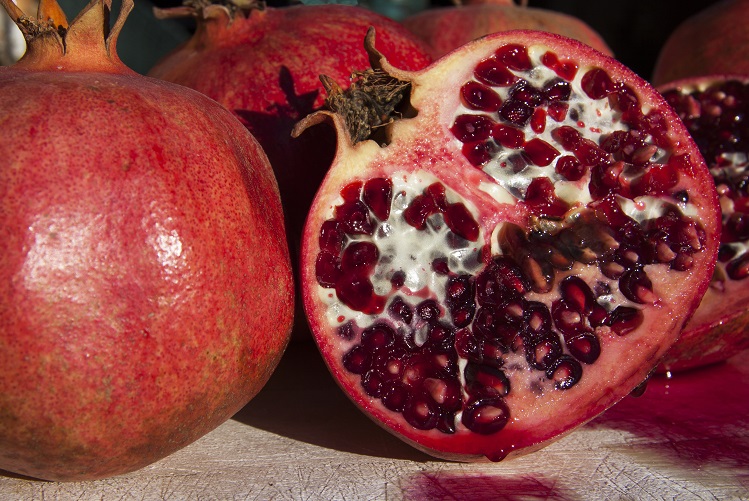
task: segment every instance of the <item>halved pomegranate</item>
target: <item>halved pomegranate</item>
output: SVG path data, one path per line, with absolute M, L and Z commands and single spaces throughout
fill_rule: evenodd
M 708 286 L 717 255 L 720 213 L 712 178 L 688 132 L 658 92 L 617 61 L 575 41 L 543 32 L 509 31 L 469 43 L 419 73 L 395 69 L 375 50 L 372 30 L 365 42 L 375 69 L 361 73 L 346 93 L 327 79 L 331 112 L 319 112 L 300 122 L 295 133 L 322 121 L 334 122 L 339 134 L 338 154 L 313 203 L 304 231 L 301 263 L 303 300 L 315 339 L 335 379 L 354 402 L 377 423 L 418 448 L 441 458 L 496 460 L 534 450 L 596 416 L 640 385 L 674 341 Z
M 659 370 L 672 372 L 706 365 L 724 360 L 749 347 L 749 117 L 749 75 L 715 75 L 677 81 L 659 88 L 669 103 L 679 114 L 703 155 L 714 178 L 723 215 L 721 243 L 718 254 L 718 263 L 710 285 L 693 317 L 686 326 L 678 342 L 668 353 Z

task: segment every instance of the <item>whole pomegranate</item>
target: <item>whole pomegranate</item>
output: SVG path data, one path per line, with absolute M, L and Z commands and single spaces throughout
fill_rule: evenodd
M 527 0 L 523 0 L 517 5 L 514 0 L 464 0 L 454 7 L 440 7 L 423 10 L 404 19 L 402 24 L 426 42 L 432 49 L 433 57 L 440 57 L 472 40 L 492 33 L 516 29 L 522 29 L 546 31 L 575 39 L 588 45 L 608 55 L 612 55 L 611 50 L 603 39 L 594 29 L 578 18 L 559 12 L 527 6 Z
M 689 130 L 707 163 L 716 185 L 723 215 L 721 241 L 718 254 L 718 263 L 710 285 L 698 309 L 683 331 L 679 340 L 666 356 L 659 370 L 672 372 L 701 366 L 724 360 L 749 347 L 749 117 L 749 75 L 715 75 L 680 80 L 659 88 Z
M 231 417 L 261 389 L 279 360 L 289 339 L 293 309 L 293 286 L 279 195 L 270 165 L 256 141 L 235 117 L 213 101 L 190 89 L 138 75 L 123 65 L 116 54 L 116 40 L 133 1 L 124 0 L 117 21 L 109 30 L 109 1 L 93 0 L 69 26 L 56 1 L 44 2 L 37 19 L 27 17 L 9 0 L 0 1 L 28 38 L 28 51 L 16 65 L 0 69 L 0 242 L 0 469 L 42 479 L 77 480 L 100 478 L 136 470 L 190 443 Z
M 689 77 L 725 74 L 749 74 L 749 31 L 746 27 L 749 23 L 749 0 L 723 0 L 713 4 L 684 21 L 672 32 L 659 52 L 654 68 L 652 79 L 653 84 L 658 86 Z
M 334 122 L 340 136 L 339 152 L 311 207 L 304 234 L 301 260 L 303 300 L 314 337 L 335 379 L 355 403 L 384 428 L 426 452 L 442 458 L 496 460 L 534 450 L 596 416 L 640 385 L 674 341 L 705 291 L 715 266 L 721 215 L 711 175 L 684 126 L 658 92 L 617 61 L 571 39 L 535 31 L 508 31 L 471 42 L 418 73 L 397 69 L 375 51 L 372 31 L 366 42 L 375 65 L 344 92 L 328 79 L 330 112 L 320 112 L 301 121 L 295 134 L 320 121 Z
M 322 72 L 340 81 L 347 80 L 353 70 L 367 68 L 370 62 L 360 43 L 371 25 L 377 28 L 383 52 L 396 64 L 411 70 L 421 69 L 431 62 L 426 45 L 396 22 L 363 8 L 343 5 L 300 5 L 276 8 L 249 1 L 243 9 L 230 0 L 214 0 L 200 3 L 187 1 L 186 6 L 156 12 L 162 17 L 192 15 L 197 17 L 197 30 L 193 37 L 154 66 L 148 75 L 193 88 L 214 99 L 236 114 L 258 140 L 267 154 L 277 177 L 285 212 L 292 254 L 296 254 L 305 218 L 313 197 L 334 156 L 336 146 L 334 133 L 330 128 L 320 127 L 301 138 L 291 138 L 294 123 L 323 106 L 325 97 L 319 76 Z

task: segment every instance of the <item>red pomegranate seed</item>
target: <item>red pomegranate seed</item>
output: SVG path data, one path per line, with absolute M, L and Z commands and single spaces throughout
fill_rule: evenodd
M 479 63 L 474 72 L 474 76 L 480 81 L 489 85 L 504 87 L 509 86 L 518 81 L 518 77 L 508 70 L 506 66 L 495 57 L 491 57 Z
M 524 102 L 514 99 L 507 99 L 502 105 L 499 111 L 500 117 L 509 122 L 518 126 L 524 126 L 529 120 L 534 112 L 534 108 Z
M 475 167 L 481 167 L 490 161 L 498 151 L 497 146 L 492 142 L 486 141 L 482 142 L 468 143 L 464 144 L 461 151 L 468 161 Z
M 479 234 L 479 225 L 462 202 L 448 205 L 444 215 L 446 224 L 455 234 L 469 241 L 477 241 Z
M 426 226 L 426 221 L 428 217 L 438 212 L 438 208 L 433 197 L 425 194 L 415 197 L 413 200 L 403 213 L 403 216 L 407 223 L 418 229 L 424 229 Z
M 524 132 L 512 126 L 497 124 L 492 131 L 492 137 L 502 146 L 509 148 L 519 148 L 525 143 L 525 136 Z
M 560 60 L 556 54 L 552 52 L 546 52 L 541 58 L 541 63 L 553 70 L 557 75 L 566 80 L 570 81 L 574 79 L 578 69 L 578 65 L 572 61 L 566 60 L 564 61 Z
M 489 137 L 495 124 L 492 119 L 485 115 L 464 114 L 458 116 L 450 130 L 458 140 L 464 143 L 469 142 L 483 141 Z
M 461 96 L 464 103 L 468 108 L 481 111 L 490 112 L 495 112 L 500 108 L 502 101 L 499 95 L 492 89 L 478 82 L 471 81 L 464 84 L 461 88 Z
M 518 44 L 506 44 L 498 49 L 495 54 L 496 54 L 497 59 L 510 69 L 518 71 L 528 71 L 532 66 L 528 52 L 525 46 Z
M 544 132 L 546 125 L 546 120 L 547 112 L 542 108 L 536 108 L 531 118 L 530 125 L 531 123 L 531 128 L 535 133 L 540 134 Z
M 354 310 L 369 314 L 379 314 L 384 310 L 385 302 L 385 298 L 375 294 L 373 286 L 370 280 L 366 277 L 355 274 L 343 274 L 337 282 L 335 288 L 338 298 L 347 306 Z
M 555 165 L 555 171 L 570 181 L 577 181 L 583 178 L 583 177 L 587 172 L 587 167 L 584 166 L 573 156 L 566 155 L 559 158 Z
M 392 180 L 383 178 L 374 178 L 365 183 L 362 196 L 364 202 L 380 221 L 384 221 L 388 219 L 392 200 Z
M 582 77 L 581 84 L 584 91 L 591 99 L 602 99 L 606 97 L 614 91 L 614 84 L 607 73 L 603 69 L 595 68 L 590 70 Z
M 318 240 L 321 252 L 328 252 L 337 255 L 341 252 L 343 244 L 344 233 L 339 222 L 334 220 L 326 220 L 321 226 L 319 238 Z
M 368 274 L 372 272 L 377 263 L 379 256 L 379 252 L 375 244 L 367 241 L 357 241 L 352 243 L 345 248 L 341 260 L 341 270 L 347 273 L 354 272 L 364 274 Z
M 525 143 L 523 150 L 534 164 L 540 166 L 549 166 L 553 160 L 559 156 L 560 152 L 550 144 L 539 138 L 533 138 Z

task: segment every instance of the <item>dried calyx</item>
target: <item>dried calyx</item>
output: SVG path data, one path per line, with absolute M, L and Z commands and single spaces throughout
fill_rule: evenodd
M 129 14 L 133 7 L 133 0 L 123 0 L 116 20 L 110 29 L 109 20 L 112 0 L 91 0 L 72 22 L 68 23 L 66 16 L 56 0 L 45 0 L 40 3 L 36 18 L 27 17 L 11 0 L 0 0 L 0 2 L 22 31 L 27 42 L 27 51 L 18 63 L 17 67 L 31 66 L 35 69 L 81 70 L 120 71 L 123 67 L 116 53 L 116 41 Z

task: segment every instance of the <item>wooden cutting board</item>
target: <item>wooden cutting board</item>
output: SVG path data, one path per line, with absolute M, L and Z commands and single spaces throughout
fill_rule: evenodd
M 151 466 L 131 474 L 94 482 L 66 483 L 42 482 L 0 473 L 0 500 L 161 500 L 454 500 L 489 501 L 584 500 L 749 500 L 749 351 L 726 363 L 669 379 L 654 378 L 641 398 L 629 397 L 600 417 L 547 448 L 527 456 L 501 463 L 463 464 L 435 460 L 407 446 L 376 426 L 355 408 L 335 386 L 314 347 L 301 342 L 291 346 L 275 375 L 257 398 L 231 420 L 192 445 Z

